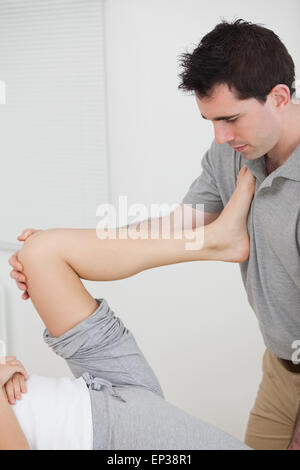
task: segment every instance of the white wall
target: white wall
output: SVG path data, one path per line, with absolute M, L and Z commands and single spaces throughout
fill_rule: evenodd
M 224 17 L 229 20 L 239 17 L 264 24 L 275 31 L 283 40 L 297 63 L 300 59 L 297 44 L 299 5 L 298 1 L 265 1 L 239 2 L 234 0 L 205 2 L 197 0 L 106 0 L 106 49 L 109 149 L 113 202 L 117 204 L 119 195 L 128 195 L 128 203 L 179 203 L 193 180 L 199 174 L 202 155 L 211 143 L 213 132 L 211 125 L 201 119 L 193 98 L 178 91 L 178 55 L 186 50 L 191 50 L 210 29 Z M 255 399 L 261 371 L 261 359 L 264 349 L 256 318 L 248 304 L 237 265 L 212 262 L 200 262 L 167 266 L 141 273 L 131 278 L 115 282 L 84 283 L 93 295 L 106 298 L 115 312 L 134 333 L 140 346 L 161 381 L 166 397 L 181 408 L 243 439 L 249 411 Z M 39 338 L 43 327 L 29 301 L 22 301 L 13 281 L 9 276 L 8 258 L 11 253 L 3 251 L 0 255 L 0 281 L 8 288 L 7 308 L 9 312 L 9 352 L 18 354 L 30 371 L 47 375 L 60 375 L 69 372 L 63 361 L 52 354 Z

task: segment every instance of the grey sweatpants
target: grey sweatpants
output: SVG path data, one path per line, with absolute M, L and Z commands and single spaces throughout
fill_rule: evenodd
M 100 304 L 95 312 L 60 337 L 52 337 L 46 328 L 43 337 L 46 343 L 60 356 L 66 360 L 75 377 L 83 376 L 90 391 L 93 425 L 93 449 L 133 450 L 158 449 L 162 450 L 225 449 L 251 449 L 240 441 L 215 427 L 192 416 L 169 403 L 165 400 L 160 386 L 151 368 L 137 345 L 133 336 L 111 309 L 104 298 L 95 300 Z

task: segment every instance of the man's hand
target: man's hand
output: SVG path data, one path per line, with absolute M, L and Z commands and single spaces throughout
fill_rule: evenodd
M 287 450 L 300 450 L 300 409 L 299 407 L 298 413 L 296 417 L 294 431 L 292 439 L 289 445 Z
M 19 261 L 17 256 L 19 251 L 17 251 L 10 257 L 8 261 L 10 265 L 14 268 L 10 273 L 11 277 L 16 280 L 17 285 L 19 289 L 23 290 L 22 299 L 26 300 L 30 297 L 27 290 L 26 277 L 23 272 L 23 266 Z M 28 228 L 23 231 L 22 234 L 17 237 L 19 241 L 24 241 L 33 234 L 41 230 L 39 230 Z
M 291 441 L 287 450 L 300 450 L 300 443 L 298 444 L 295 442 Z

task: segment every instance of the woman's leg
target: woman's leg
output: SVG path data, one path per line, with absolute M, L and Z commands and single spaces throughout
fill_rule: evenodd
M 254 192 L 255 180 L 251 172 L 244 167 L 239 174 L 236 190 L 218 219 L 204 228 L 204 237 L 202 247 L 192 250 L 186 250 L 186 244 L 191 242 L 189 235 L 197 235 L 202 229 L 191 230 L 187 237 L 185 231 L 180 239 L 120 239 L 98 239 L 95 229 L 52 229 L 38 232 L 30 237 L 24 244 L 18 255 L 19 260 L 23 265 L 29 294 L 34 305 L 52 336 L 59 336 L 93 313 L 98 307 L 96 300 L 89 294 L 79 278 L 98 281 L 122 279 L 151 268 L 174 263 L 203 260 L 217 260 L 233 262 L 241 262 L 248 258 L 249 248 L 249 240 L 246 223 L 250 205 Z M 118 229 L 124 233 L 124 229 Z
M 108 396 L 110 407 L 110 425 L 113 430 L 110 434 L 110 438 L 108 442 L 96 437 L 94 442 L 96 450 L 116 449 L 122 450 L 247 450 L 252 449 L 233 436 L 213 425 L 193 416 L 162 398 L 158 395 L 143 388 L 131 387 L 117 388 L 115 389 L 126 402 L 126 406 L 120 401 Z M 103 397 L 95 391 L 92 395 L 94 415 L 99 417 L 102 410 Z M 103 424 L 100 418 L 95 418 L 95 431 L 97 435 L 97 428 L 103 432 Z M 103 447 L 106 443 L 107 447 Z

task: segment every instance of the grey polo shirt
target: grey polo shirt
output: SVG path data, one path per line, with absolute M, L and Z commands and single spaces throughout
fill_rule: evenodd
M 202 173 L 194 181 L 182 201 L 195 207 L 197 203 L 204 204 L 205 212 L 221 212 L 236 188 L 236 179 L 241 166 L 246 165 L 256 177 L 256 186 L 255 193 L 248 216 L 248 230 L 250 237 L 250 253 L 248 261 L 239 264 L 249 302 L 257 317 L 266 347 L 278 357 L 291 360 L 293 353 L 300 347 L 292 347 L 292 343 L 300 338 L 300 226 L 299 222 L 300 202 L 300 144 L 284 164 L 267 176 L 265 169 L 265 156 L 252 160 L 247 160 L 227 144 L 220 145 L 214 141 L 202 159 Z

